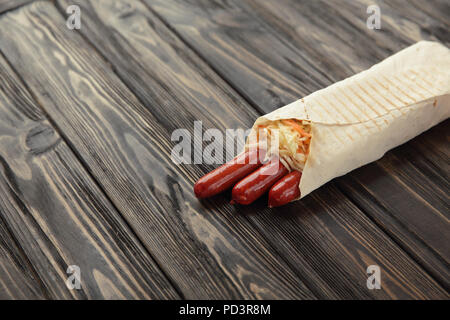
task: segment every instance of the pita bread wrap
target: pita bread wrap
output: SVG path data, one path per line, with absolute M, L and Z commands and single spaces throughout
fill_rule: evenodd
M 293 119 L 309 123 L 311 136 L 308 153 L 303 168 L 298 168 L 288 157 L 281 154 L 282 161 L 289 169 L 302 171 L 302 177 L 299 186 L 302 198 L 332 179 L 380 158 L 389 150 L 409 140 L 449 117 L 450 113 L 450 50 L 440 43 L 422 41 L 403 50 L 365 71 L 316 92 L 257 119 L 252 129 L 253 134 L 258 128 L 263 127 L 282 119 Z

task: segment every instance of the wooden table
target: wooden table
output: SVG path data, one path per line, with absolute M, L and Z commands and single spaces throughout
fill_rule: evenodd
M 194 121 L 202 120 L 204 129 L 248 128 L 258 116 L 367 68 L 420 39 L 436 40 L 450 46 L 450 5 L 449 1 L 297 0 L 93 0 L 23 1 L 0 0 L 0 299 L 180 299 L 448 299 L 450 247 L 449 217 L 450 133 L 448 120 L 387 154 L 382 159 L 332 181 L 299 202 L 277 209 L 267 210 L 264 199 L 246 208 L 229 205 L 229 194 L 200 202 L 193 196 L 192 183 L 214 166 L 202 165 L 177 165 L 171 161 L 172 132 L 179 127 L 193 131 Z M 66 8 L 73 3 L 81 7 L 81 30 L 69 30 L 66 26 Z M 368 5 L 377 2 L 381 9 L 381 30 L 367 29 Z M 366 286 L 369 265 L 380 266 L 382 288 L 371 290 Z M 75 284 L 69 265 L 81 268 L 81 289 L 69 289 L 65 281 Z

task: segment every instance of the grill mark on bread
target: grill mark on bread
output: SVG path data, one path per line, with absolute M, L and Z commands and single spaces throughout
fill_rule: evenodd
M 337 92 L 331 92 L 331 93 L 334 97 L 335 101 L 337 101 L 339 107 L 339 103 L 342 107 L 342 109 L 346 111 L 353 116 L 356 120 L 360 122 L 362 120 L 358 118 L 358 117 L 347 105 L 347 104 L 342 101 L 336 93 Z M 349 121 L 351 120 L 345 119 L 349 122 L 355 122 L 353 121 Z M 340 109 L 335 107 L 337 111 L 338 110 Z
M 381 94 L 376 87 L 374 87 L 367 79 L 367 85 L 375 91 L 379 98 L 380 97 L 381 97 L 390 104 L 396 109 L 397 107 L 398 106 L 394 103 L 384 95 Z M 390 109 L 385 110 L 388 112 L 389 112 L 392 110 Z
M 354 117 L 360 121 L 360 123 L 362 123 L 367 130 L 368 132 L 369 130 L 368 126 L 367 128 L 367 123 L 370 118 L 371 117 L 368 117 L 369 119 L 363 120 L 359 119 L 353 112 L 350 108 L 345 108 L 348 110 L 352 113 Z M 342 94 L 352 103 L 356 106 L 357 106 L 352 100 L 349 96 L 347 96 L 345 92 L 342 89 Z M 355 131 L 361 136 L 363 136 L 362 132 L 360 130 L 357 126 L 354 126 Z M 342 104 L 345 106 L 346 104 L 339 100 L 339 98 L 335 95 L 337 100 Z
M 333 92 L 332 93 L 337 101 L 340 103 L 345 110 L 350 111 L 357 120 L 360 121 L 352 112 L 352 111 L 348 109 L 345 104 L 340 100 L 339 99 L 337 95 Z M 359 129 L 355 128 L 355 129 L 360 136 L 362 136 L 361 131 L 360 133 Z M 349 136 L 352 141 L 354 140 L 352 136 L 346 131 L 347 135 Z M 345 120 L 350 123 L 352 122 L 347 118 L 344 115 Z M 333 102 L 332 104 L 333 106 L 336 110 L 338 110 L 340 109 L 336 108 L 336 104 L 335 106 Z
M 319 97 L 316 97 L 315 100 L 322 108 L 326 113 L 331 120 L 335 119 L 337 117 L 335 116 L 333 117 L 332 111 L 328 109 L 333 106 L 332 105 L 332 104 L 327 101 L 329 100 L 322 97 L 323 100 L 327 100 L 325 102 L 325 104 L 329 106 L 328 107 L 324 107 L 324 105 L 320 102 Z M 348 121 L 345 117 L 345 116 L 339 113 L 337 113 L 338 115 L 344 119 L 344 121 Z
M 365 115 L 366 115 L 367 119 L 360 120 L 362 125 L 364 125 L 364 126 L 369 133 L 370 131 L 370 126 L 368 126 L 368 123 L 372 118 L 363 111 L 365 110 L 361 110 L 351 97 L 352 96 L 348 96 L 342 89 L 342 94 L 347 97 L 350 102 L 359 110 Z M 380 131 L 380 128 L 376 122 L 376 120 L 374 123 L 379 131 Z M 358 131 L 360 135 L 363 135 L 359 130 Z M 350 88 L 350 86 L 347 87 Z
M 356 83 L 359 88 L 369 97 L 378 105 L 383 109 L 385 113 L 389 111 L 389 109 L 384 106 L 384 105 L 380 103 L 380 101 L 368 93 L 361 85 L 362 84 Z M 374 90 L 377 94 L 378 92 Z M 382 115 L 381 113 L 380 115 Z
M 346 122 L 351 122 L 346 116 L 344 113 L 338 112 L 339 110 L 334 103 L 330 100 L 328 98 L 326 95 L 322 95 L 322 97 L 326 102 L 329 105 L 334 109 L 336 113 L 340 115 Z
M 358 94 L 357 90 L 353 89 L 350 85 L 348 88 L 352 91 L 355 96 L 356 96 L 369 108 L 378 116 L 382 116 L 381 115 L 376 109 L 372 108 L 371 104 L 368 103 L 362 96 Z
M 399 91 L 413 102 L 410 103 L 416 103 L 416 99 L 415 99 L 410 96 L 405 92 L 402 90 L 401 86 L 400 86 L 393 82 L 391 80 L 384 76 L 382 76 L 382 77 Z
M 333 119 L 332 115 L 328 110 L 328 108 L 327 108 L 322 104 L 318 98 L 316 98 L 315 101 L 321 108 L 321 109 L 325 111 L 327 115 L 330 119 Z
M 418 81 L 414 81 L 413 79 L 410 79 L 413 84 L 420 88 L 424 91 L 432 95 L 432 96 L 436 95 L 432 92 L 427 88 L 421 85 Z M 425 99 L 425 95 L 423 98 Z
M 363 114 L 367 116 L 367 120 L 366 118 L 363 123 L 365 128 L 370 132 L 370 127 L 368 127 L 367 122 L 373 118 L 369 116 L 365 111 L 366 110 L 361 110 L 352 98 L 353 97 L 349 96 L 343 92 L 343 93 L 355 107 L 363 112 Z M 370 106 L 369 104 L 366 104 L 368 107 L 378 115 Z M 376 122 L 375 121 L 375 123 L 376 126 L 379 132 L 380 128 Z M 347 87 L 354 92 L 350 86 Z M 362 98 L 357 95 L 360 99 Z
M 428 81 L 425 77 L 421 77 L 420 74 L 419 74 L 413 70 L 410 70 L 410 72 L 414 74 L 417 78 L 421 80 L 429 86 L 429 87 L 434 88 L 434 85 L 432 83 L 428 82 Z
M 363 115 L 367 117 L 367 119 L 361 119 L 354 113 L 350 107 L 348 107 L 348 110 L 360 121 L 367 121 L 371 117 L 367 115 L 363 109 L 359 108 L 357 104 L 352 100 L 351 96 L 347 95 L 344 90 L 340 89 L 342 95 L 347 98 L 349 102 L 355 106 L 356 110 L 363 114 Z M 346 104 L 345 104 L 346 106 L 348 105 Z
M 420 91 L 423 91 L 423 88 L 419 86 L 417 82 L 412 81 L 410 78 L 405 75 L 403 78 L 404 87 L 409 88 L 410 88 L 413 93 L 418 97 L 415 102 L 417 103 L 421 101 L 423 101 L 429 98 L 422 92 Z M 399 76 L 395 76 L 393 77 L 399 81 L 402 81 L 397 77 Z M 428 93 L 434 96 L 434 94 L 433 93 L 428 91 Z
M 388 92 L 395 98 L 399 101 L 404 105 L 408 104 L 408 103 L 401 99 L 396 95 L 395 94 L 392 90 L 388 90 L 390 89 L 382 83 L 376 78 L 373 78 L 375 82 L 385 89 Z M 397 108 L 400 106 L 396 105 Z
M 434 96 L 434 94 L 430 91 L 424 87 L 420 85 L 417 81 L 414 81 L 414 79 L 412 79 L 410 74 L 406 73 L 405 75 L 405 79 L 407 79 L 409 87 L 410 86 L 415 86 L 419 88 L 419 90 L 417 89 L 415 89 L 415 91 L 420 97 L 423 100 L 427 99 L 427 98 L 422 91 L 422 93 L 420 93 L 420 89 Z
M 318 99 L 316 99 L 316 101 L 319 105 L 320 107 L 321 105 L 322 109 L 326 110 L 326 109 Z M 353 141 L 353 138 L 346 132 L 347 135 L 350 139 L 351 140 Z M 341 141 L 342 145 L 343 144 L 345 143 L 343 142 L 338 138 L 336 138 L 340 141 Z M 336 133 L 333 132 L 333 135 L 337 137 Z M 328 114 L 328 111 L 327 112 Z

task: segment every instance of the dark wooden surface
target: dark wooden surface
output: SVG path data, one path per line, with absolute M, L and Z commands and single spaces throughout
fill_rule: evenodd
M 14 9 L 24 5 L 32 2 L 34 0 L 0 0 L 0 14 L 10 10 L 14 10 Z
M 47 297 L 54 298 L 176 298 L 177 294 L 125 223 L 118 213 L 76 158 L 74 154 L 49 123 L 24 87 L 2 57 L 0 57 L 0 111 L 2 115 L 0 122 L 1 145 L 0 158 L 1 167 L 0 184 L 1 197 L 0 208 L 2 216 L 12 233 L 12 237 L 18 241 L 29 260 L 29 264 L 23 263 L 23 269 L 30 264 L 41 281 Z M 83 273 L 82 290 L 68 290 L 64 281 L 68 278 L 66 271 L 69 265 L 78 265 Z
M 193 196 L 192 183 L 213 166 L 203 165 L 176 165 L 170 160 L 172 131 L 180 127 L 193 131 L 193 121 L 202 120 L 204 129 L 248 128 L 256 117 L 362 70 L 419 39 L 437 40 L 449 45 L 448 21 L 449 5 L 444 1 L 405 1 L 379 2 L 382 12 L 382 30 L 366 29 L 368 1 L 225 0 L 61 1 L 11 5 L 11 1 L 0 1 L 0 30 L 0 259 L 0 298 L 102 299 L 107 298 L 138 299 L 214 298 L 277 299 L 357 298 L 364 299 L 449 299 L 449 134 L 447 121 L 394 150 L 381 159 L 329 183 L 301 201 L 276 210 L 266 209 L 264 199 L 249 207 L 234 207 L 228 204 L 229 194 L 200 202 Z M 69 30 L 65 25 L 65 9 L 73 3 L 81 6 L 82 30 Z M 379 264 L 382 275 L 382 290 L 371 290 L 366 288 L 366 266 Z M 69 290 L 65 283 L 69 264 L 81 267 L 82 290 Z

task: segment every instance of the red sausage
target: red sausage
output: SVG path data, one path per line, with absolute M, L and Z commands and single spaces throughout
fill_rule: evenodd
M 235 185 L 232 191 L 232 204 L 236 203 L 240 204 L 247 205 L 253 202 L 269 190 L 272 185 L 277 181 L 288 173 L 288 170 L 277 158 L 272 160 L 257 170 L 250 174 Z
M 300 195 L 299 185 L 301 177 L 301 173 L 298 171 L 293 171 L 281 179 L 276 183 L 272 187 L 269 192 L 268 201 L 268 205 L 270 208 L 284 205 L 298 198 Z
M 207 174 L 197 181 L 194 186 L 194 192 L 197 198 L 207 198 L 218 194 L 229 188 L 238 181 L 246 176 L 258 168 L 262 165 L 261 161 L 264 155 L 264 151 L 260 150 L 258 155 L 258 150 L 253 149 L 238 156 Z

